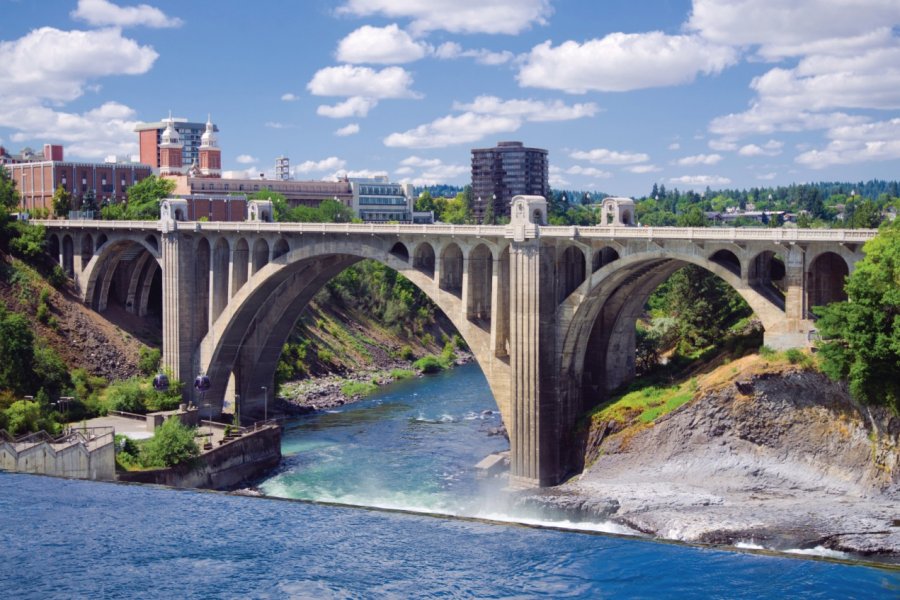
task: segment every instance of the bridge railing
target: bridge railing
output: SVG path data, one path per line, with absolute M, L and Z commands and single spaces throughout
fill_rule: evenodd
M 864 242 L 875 236 L 877 230 L 865 229 L 730 228 L 719 227 L 697 228 L 669 227 L 576 226 L 540 226 L 538 234 L 542 237 L 600 239 L 673 239 L 707 241 L 750 241 L 795 242 Z M 177 222 L 177 230 L 192 232 L 274 233 L 279 234 L 332 233 L 383 235 L 387 234 L 406 235 L 492 237 L 512 237 L 512 228 L 508 226 L 433 224 L 315 223 L 216 222 L 182 222 Z M 90 229 L 162 231 L 160 221 L 97 221 L 33 220 L 51 229 Z

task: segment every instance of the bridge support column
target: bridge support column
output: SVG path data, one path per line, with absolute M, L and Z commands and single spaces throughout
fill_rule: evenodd
M 790 245 L 785 255 L 785 309 L 784 328 L 777 331 L 765 332 L 764 341 L 767 346 L 777 350 L 806 347 L 810 344 L 809 333 L 813 326 L 810 320 L 805 319 L 806 309 L 805 252 L 803 248 L 798 245 Z
M 163 325 L 163 348 L 162 363 L 173 378 L 183 382 L 183 396 L 186 401 L 191 400 L 193 392 L 192 381 L 196 374 L 193 359 L 194 350 L 198 347 L 201 337 L 196 330 L 195 318 L 197 297 L 202 295 L 196 292 L 195 261 L 191 236 L 169 231 L 162 236 L 162 303 Z

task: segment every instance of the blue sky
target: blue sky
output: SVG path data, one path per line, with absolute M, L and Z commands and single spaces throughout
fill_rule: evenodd
M 470 149 L 513 139 L 550 150 L 552 186 L 631 195 L 647 194 L 654 182 L 680 188 L 748 187 L 822 180 L 896 179 L 900 162 L 900 2 L 893 0 L 385 0 L 202 2 L 79 0 L 47 2 L 0 0 L 0 142 L 11 150 L 63 142 L 69 158 L 100 160 L 110 154 L 136 154 L 135 122 L 157 120 L 168 114 L 203 121 L 210 112 L 220 131 L 224 170 L 271 172 L 276 155 L 290 156 L 298 179 L 381 173 L 413 183 L 468 183 Z

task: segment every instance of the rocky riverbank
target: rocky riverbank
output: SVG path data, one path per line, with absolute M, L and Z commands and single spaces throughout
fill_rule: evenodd
M 872 410 L 853 404 L 844 385 L 833 383 L 819 373 L 788 367 L 769 372 L 756 372 L 739 361 L 728 367 L 736 375 L 698 392 L 694 400 L 646 426 L 621 429 L 606 423 L 595 424 L 588 436 L 587 467 L 583 473 L 563 485 L 519 498 L 525 505 L 539 505 L 577 519 L 610 520 L 657 537 L 699 543 L 722 544 L 817 553 L 846 552 L 900 563 L 900 418 L 884 410 Z

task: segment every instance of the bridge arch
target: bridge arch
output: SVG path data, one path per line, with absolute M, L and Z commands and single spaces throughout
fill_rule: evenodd
M 435 257 L 435 251 L 433 246 L 428 242 L 424 241 L 415 245 L 413 253 L 413 267 L 421 271 L 426 275 L 433 278 L 436 264 Z
M 458 297 L 461 297 L 464 265 L 464 258 L 462 250 L 457 243 L 453 242 L 445 245 L 441 250 L 440 277 L 440 288 Z
M 138 239 L 127 237 L 113 238 L 112 241 L 104 240 L 101 246 L 100 241 L 107 236 L 102 234 L 98 238 L 91 257 L 87 264 L 83 263 L 82 272 L 78 277 L 84 291 L 83 300 L 102 312 L 107 307 L 110 288 L 117 269 L 122 261 L 136 261 L 144 251 L 156 261 L 160 261 L 159 253 L 143 239 Z M 83 245 L 82 251 L 86 250 Z
M 611 244 L 593 249 L 592 258 L 592 267 L 591 272 L 593 273 L 603 267 L 620 258 L 621 245 L 617 248 Z
M 269 263 L 269 244 L 264 238 L 260 237 L 253 242 L 251 275 L 254 275 Z
M 249 259 L 250 255 L 248 242 L 244 237 L 240 237 L 234 245 L 233 256 L 233 278 L 229 297 L 233 297 L 243 286 L 247 282 L 249 273 Z
M 810 313 L 815 306 L 823 306 L 829 303 L 847 300 L 847 295 L 844 289 L 844 283 L 850 272 L 850 266 L 844 257 L 834 251 L 823 251 L 816 254 L 809 260 L 806 275 L 807 284 L 806 288 L 807 298 L 806 305 Z
M 777 329 L 784 313 L 774 302 L 754 289 L 729 269 L 701 255 L 661 250 L 640 252 L 625 256 L 601 268 L 590 277 L 584 298 L 577 305 L 571 318 L 560 326 L 562 365 L 562 396 L 563 416 L 570 424 L 595 400 L 634 376 L 635 323 L 651 293 L 677 270 L 689 264 L 701 267 L 717 276 L 733 288 L 750 306 L 766 331 Z
M 375 238 L 365 243 L 355 240 L 316 240 L 312 238 L 295 247 L 283 260 L 265 265 L 238 291 L 205 334 L 194 359 L 198 372 L 205 372 L 214 384 L 207 397 L 223 398 L 228 380 L 234 375 L 235 389 L 244 398 L 242 411 L 253 410 L 253 396 L 260 386 L 271 386 L 281 350 L 304 307 L 327 282 L 346 268 L 363 259 L 372 259 L 404 275 L 438 306 L 453 324 L 467 343 L 486 376 L 502 414 L 507 410 L 508 385 L 498 373 L 503 372 L 508 380 L 508 364 L 496 359 L 491 350 L 491 334 L 469 320 L 460 297 L 441 289 L 435 279 L 389 251 L 394 244 Z M 483 250 L 476 250 L 478 256 L 493 256 L 486 244 Z

